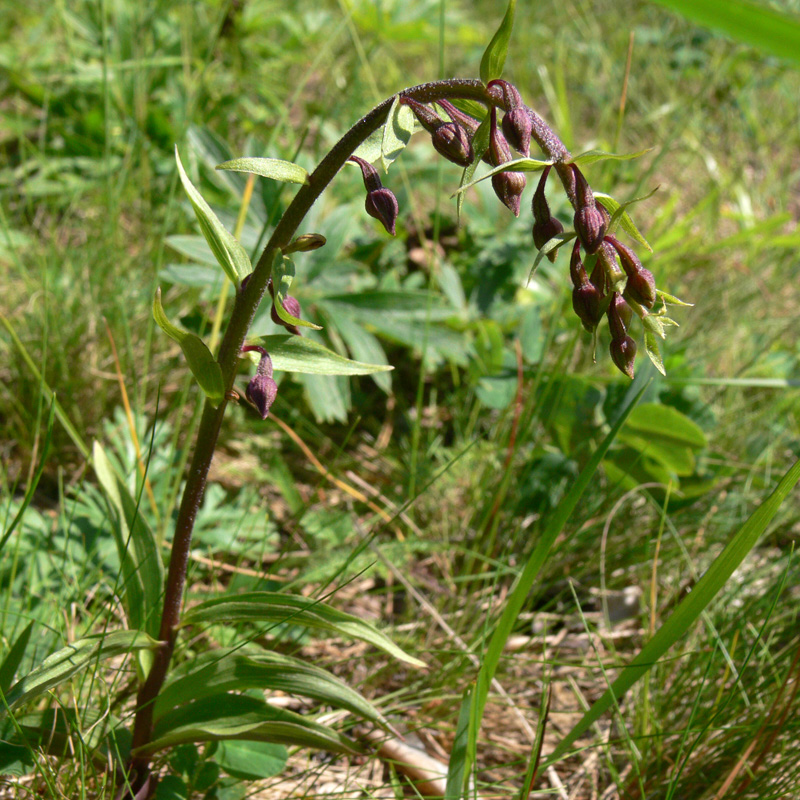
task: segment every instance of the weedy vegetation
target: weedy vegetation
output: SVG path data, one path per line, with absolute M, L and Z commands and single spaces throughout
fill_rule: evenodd
M 430 2 L 325 2 L 289 11 L 271 0 L 106 2 L 4 6 L 0 21 L 12 34 L 0 48 L 0 267 L 3 275 L 0 530 L 0 796 L 183 800 L 330 794 L 461 797 L 771 798 L 798 796 L 799 661 L 796 485 L 800 477 L 797 322 L 800 26 L 796 4 L 751 5 L 740 0 L 507 5 Z

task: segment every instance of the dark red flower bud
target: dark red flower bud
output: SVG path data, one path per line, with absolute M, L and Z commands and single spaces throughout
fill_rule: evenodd
M 447 100 L 443 99 L 436 101 L 445 111 L 452 121 L 463 127 L 471 139 L 479 126 L 479 121 L 461 111 Z
M 501 201 L 505 205 L 518 217 L 520 213 L 521 196 L 526 184 L 526 179 L 523 173 L 506 171 L 493 175 L 491 180 L 495 193 Z
M 494 106 L 491 110 L 490 132 L 489 141 L 489 148 L 488 152 L 493 165 L 498 166 L 511 160 L 512 156 L 509 145 L 503 134 L 499 130 L 497 126 L 496 109 Z
M 261 356 L 256 374 L 247 385 L 246 392 L 246 397 L 255 407 L 263 419 L 267 418 L 270 408 L 274 402 L 279 388 L 273 378 L 273 368 L 270 356 L 264 348 L 259 346 L 246 346 L 242 348 L 242 352 L 253 351 L 259 352 Z
M 432 135 L 432 143 L 437 152 L 450 161 L 464 167 L 468 166 L 472 161 L 474 156 L 471 141 L 467 131 L 455 122 L 447 122 L 441 124 Z
M 628 327 L 632 317 L 632 309 L 624 299 L 616 291 L 612 296 L 611 301 L 607 310 L 607 315 L 612 339 L 623 339 L 627 334 Z
M 607 241 L 603 241 L 597 252 L 597 265 L 602 268 L 605 279 L 604 285 L 610 287 L 616 284 L 624 278 L 624 274 L 617 261 L 616 252 L 613 246 Z
M 401 103 L 410 107 L 421 124 L 431 135 L 434 148 L 445 158 L 463 167 L 469 166 L 473 159 L 473 153 L 470 134 L 457 121 L 445 122 L 433 110 L 411 98 L 403 97 Z
M 634 366 L 637 346 L 634 340 L 629 336 L 625 335 L 622 339 L 612 339 L 610 346 L 610 352 L 612 359 L 619 370 L 633 380 L 634 376 Z
M 530 154 L 530 146 L 532 127 L 532 121 L 526 109 L 522 107 L 518 107 L 506 113 L 502 120 L 502 130 L 509 144 L 527 158 Z
M 581 172 L 576 165 L 572 166 L 576 182 L 576 208 L 574 218 L 574 226 L 577 235 L 587 253 L 592 254 L 597 252 L 605 236 L 606 224 L 604 215 L 596 206 L 593 194 Z
M 278 389 L 277 385 L 273 378 L 269 376 L 256 375 L 248 384 L 246 391 L 246 397 L 253 404 L 263 420 L 267 418 L 270 408 L 275 401 Z
M 573 289 L 572 299 L 573 309 L 585 329 L 590 333 L 594 331 L 602 318 L 604 296 L 595 285 L 588 281 L 586 283 Z
M 647 308 L 652 308 L 657 298 L 655 279 L 650 271 L 644 268 L 633 250 L 617 240 L 613 237 L 608 237 L 608 241 L 612 244 L 618 254 L 620 263 L 627 276 L 627 282 L 624 293 L 631 299 Z
M 395 235 L 395 225 L 399 210 L 398 202 L 394 194 L 389 190 L 385 188 L 381 188 L 369 192 L 365 201 L 365 208 L 368 214 L 377 219 L 382 223 L 387 231 L 393 236 Z
M 368 214 L 380 221 L 391 235 L 395 236 L 395 224 L 399 211 L 397 199 L 391 191 L 383 187 L 376 169 L 370 163 L 359 157 L 351 156 L 348 160 L 358 164 L 361 169 L 365 187 L 368 193 L 365 202 L 365 208 Z
M 296 318 L 301 318 L 301 307 L 299 301 L 294 297 L 287 295 L 283 301 L 283 308 L 287 313 Z M 276 324 L 284 327 L 290 332 L 296 335 L 301 335 L 299 328 L 295 325 L 289 324 L 283 321 L 279 316 L 275 305 L 273 304 L 271 311 L 271 319 Z
M 579 288 L 589 282 L 583 263 L 580 257 L 580 242 L 575 240 L 570 260 L 570 277 L 575 288 Z
M 552 238 L 563 232 L 563 226 L 558 219 L 552 217 L 546 198 L 544 189 L 550 169 L 548 166 L 543 172 L 532 201 L 532 208 L 534 219 L 534 223 L 532 231 L 535 246 L 539 251 Z M 550 261 L 554 263 L 557 253 L 555 249 L 546 254 Z

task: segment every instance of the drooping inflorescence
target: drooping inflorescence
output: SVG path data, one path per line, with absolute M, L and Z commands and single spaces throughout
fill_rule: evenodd
M 574 237 L 569 274 L 573 285 L 573 308 L 585 329 L 592 334 L 606 314 L 611 335 L 610 353 L 615 366 L 632 379 L 637 346 L 629 331 L 633 313 L 641 319 L 648 338 L 648 354 L 663 372 L 653 334 L 664 337 L 664 325 L 675 323 L 653 309 L 659 295 L 652 273 L 643 266 L 633 249 L 613 236 L 620 214 L 612 217 L 602 199 L 597 199 L 584 175 L 554 131 L 537 114 L 522 102 L 519 91 L 508 81 L 497 79 L 487 83 L 488 133 L 480 149 L 475 138 L 482 122 L 453 105 L 452 99 L 439 98 L 427 104 L 400 94 L 400 104 L 410 108 L 422 127 L 430 134 L 434 149 L 450 161 L 470 170 L 479 157 L 495 168 L 491 174 L 492 189 L 502 202 L 518 217 L 528 169 L 543 169 L 532 200 L 534 246 L 554 262 L 560 246 Z M 376 169 L 366 161 L 355 156 L 350 159 L 361 167 L 367 193 L 366 209 L 393 234 L 398 210 L 395 196 L 381 185 Z M 562 222 L 552 214 L 544 191 L 551 171 L 557 172 L 573 211 L 573 234 L 565 234 Z M 515 160 L 512 149 L 529 159 L 532 140 L 539 145 L 551 161 L 514 165 L 508 170 L 496 169 Z M 434 105 L 448 116 L 443 118 Z M 498 125 L 498 111 L 503 115 Z

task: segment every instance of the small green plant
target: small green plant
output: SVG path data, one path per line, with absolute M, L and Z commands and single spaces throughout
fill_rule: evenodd
M 135 653 L 137 687 L 131 732 L 117 715 L 97 716 L 97 753 L 114 764 L 122 796 L 143 800 L 157 792 L 153 758 L 168 753 L 181 792 L 211 791 L 222 763 L 230 775 L 245 774 L 230 742 L 293 744 L 351 754 L 362 749 L 354 740 L 330 728 L 241 692 L 254 688 L 282 688 L 345 708 L 377 725 L 385 724 L 380 714 L 356 692 L 316 667 L 264 650 L 243 649 L 240 644 L 170 668 L 182 629 L 242 621 L 307 626 L 360 638 L 411 664 L 419 664 L 370 625 L 324 604 L 286 593 L 261 591 L 209 599 L 184 611 L 183 606 L 192 542 L 226 408 L 242 398 L 235 382 L 242 366 L 257 356 L 256 374 L 246 383 L 245 400 L 266 420 L 279 389 L 272 370 L 320 375 L 358 375 L 379 373 L 391 367 L 347 359 L 301 333 L 319 327 L 304 318 L 300 304 L 290 293 L 296 272 L 293 256 L 326 246 L 325 238 L 311 231 L 297 234 L 312 206 L 349 161 L 360 169 L 366 190 L 365 209 L 393 236 L 399 212 L 397 198 L 383 183 L 374 162 L 388 169 L 417 130 L 425 129 L 436 152 L 465 169 L 457 194 L 459 209 L 467 188 L 487 178 L 499 200 L 518 217 L 528 173 L 542 173 L 532 199 L 535 268 L 544 256 L 554 262 L 560 247 L 573 241 L 569 261 L 574 310 L 586 330 L 595 334 L 604 315 L 609 319 L 611 360 L 632 380 L 637 347 L 630 331 L 634 314 L 642 321 L 648 357 L 663 372 L 657 341 L 672 322 L 666 315 L 666 304 L 680 302 L 656 288 L 654 277 L 641 263 L 632 248 L 616 238 L 620 229 L 645 247 L 649 246 L 628 215 L 628 205 L 592 191 L 582 169 L 595 162 L 624 157 L 597 151 L 573 157 L 544 119 L 524 104 L 516 87 L 500 78 L 511 28 L 505 20 L 482 60 L 480 80 L 448 79 L 415 86 L 388 98 L 359 120 L 310 173 L 295 163 L 269 158 L 238 158 L 219 165 L 219 169 L 249 173 L 301 187 L 278 221 L 255 267 L 237 238 L 226 229 L 187 175 L 176 151 L 178 173 L 208 246 L 236 292 L 233 307 L 217 356 L 200 337 L 168 321 L 158 289 L 153 302 L 153 317 L 166 334 L 180 345 L 189 368 L 206 398 L 172 538 L 170 558 L 165 567 L 157 541 L 114 462 L 98 443 L 92 451 L 93 466 L 112 513 L 128 629 L 83 637 L 55 653 L 15 684 L 3 686 L 5 708 L 11 711 L 102 660 Z M 555 172 L 573 209 L 574 230 L 568 233 L 550 211 L 545 186 Z M 272 317 L 287 333 L 248 338 L 254 316 L 268 291 L 272 301 Z M 59 711 L 21 720 L 7 734 L 64 729 L 70 721 Z M 0 670 L 12 676 L 31 634 L 26 628 Z M 217 761 L 202 759 L 195 745 L 206 742 Z M 473 179 L 481 159 L 491 167 L 485 176 Z M 253 756 L 279 762 L 280 755 L 253 750 Z M 544 160 L 530 157 L 532 142 L 544 152 Z

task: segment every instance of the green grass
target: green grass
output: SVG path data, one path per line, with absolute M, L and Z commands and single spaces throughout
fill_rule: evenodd
M 143 491 L 139 511 L 167 543 L 197 402 L 180 353 L 153 324 L 149 305 L 159 284 L 172 321 L 209 336 L 221 286 L 198 288 L 176 280 L 187 260 L 166 238 L 198 233 L 173 168 L 175 142 L 195 184 L 232 230 L 245 182 L 210 168 L 233 155 L 266 155 L 312 166 L 356 119 L 396 89 L 443 75 L 473 76 L 500 17 L 496 4 L 324 2 L 290 13 L 278 2 L 6 4 L 0 22 L 9 33 L 0 49 L 0 310 L 9 327 L 0 326 L 0 517 L 6 530 L 35 474 L 44 445 L 51 389 L 62 410 L 32 503 L 0 554 L 2 657 L 31 620 L 36 631 L 17 675 L 86 633 L 124 628 L 119 575 L 107 509 L 81 449 L 97 438 L 121 464 L 135 495 L 141 487 L 106 324 L 113 338 L 145 458 L 156 423 L 149 475 L 155 506 Z M 343 345 L 353 317 L 334 318 L 325 294 L 371 291 L 436 294 L 391 328 L 381 315 L 360 319 L 396 367 L 390 387 L 367 378 L 319 382 L 284 379 L 273 411 L 349 491 L 325 478 L 284 430 L 237 407 L 228 415 L 213 477 L 218 483 L 201 518 L 190 595 L 291 586 L 350 610 L 380 614 L 400 644 L 432 665 L 426 673 L 407 671 L 371 651 L 360 666 L 288 624 L 266 636 L 280 651 L 327 663 L 406 729 L 423 728 L 450 749 L 462 694 L 478 672 L 463 647 L 482 657 L 511 586 L 632 390 L 608 362 L 603 332 L 596 351 L 570 311 L 566 254 L 524 283 L 534 259 L 528 212 L 514 222 L 482 183 L 466 198 L 461 228 L 454 226 L 458 168 L 436 162 L 420 135 L 386 177 L 401 202 L 399 237 L 389 242 L 365 214 L 358 176 L 345 170 L 308 223 L 329 238 L 329 247 L 298 260 L 297 294 Z M 666 379 L 637 361 L 644 401 L 674 408 L 696 423 L 705 438 L 680 474 L 629 439 L 616 442 L 565 524 L 511 627 L 524 649 L 498 653 L 496 678 L 535 730 L 544 684 L 553 692 L 542 752 L 545 759 L 687 596 L 699 578 L 800 455 L 797 222 L 800 72 L 794 64 L 699 27 L 652 3 L 519 3 L 505 74 L 554 126 L 572 150 L 651 151 L 638 160 L 598 163 L 586 169 L 593 185 L 622 199 L 659 191 L 630 211 L 655 250 L 644 262 L 668 291 L 688 301 L 665 345 Z M 797 650 L 797 494 L 793 494 L 697 624 L 554 767 L 564 784 L 632 798 L 711 798 L 730 779 L 729 797 L 790 797 L 797 783 L 797 704 L 789 677 Z M 57 765 L 29 749 L 17 753 L 34 789 L 48 797 L 112 797 L 109 782 L 75 733 L 92 727 L 88 711 L 127 685 L 115 716 L 129 716 L 134 664 L 100 666 L 25 711 L 59 707 L 79 718 L 68 725 L 78 757 Z M 510 796 L 520 789 L 532 744 L 514 711 L 491 689 L 474 763 L 479 791 Z M 252 251 L 291 196 L 261 180 L 250 204 L 241 239 Z M 603 626 L 602 588 L 642 590 L 631 620 L 609 631 Z M 255 638 L 258 631 L 239 624 L 184 641 L 177 658 Z M 369 541 L 444 618 L 449 634 L 379 558 Z M 619 110 L 631 33 L 633 44 L 624 115 Z M 522 352 L 523 388 L 517 404 L 517 339 Z M 448 304 L 457 323 L 436 318 L 437 304 Z M 378 490 L 376 514 L 359 480 Z M 566 204 L 554 197 L 552 209 L 568 223 Z M 552 786 L 542 771 L 535 788 Z

